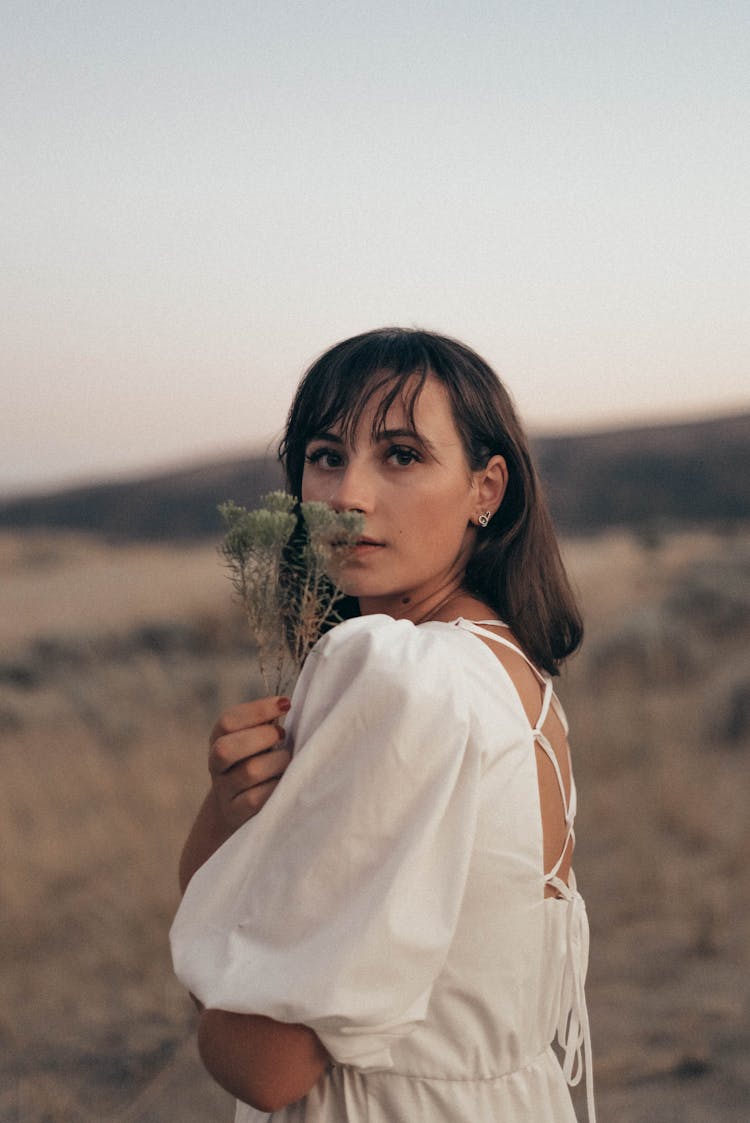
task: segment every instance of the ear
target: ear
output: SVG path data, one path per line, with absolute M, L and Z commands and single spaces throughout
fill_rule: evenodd
M 494 516 L 502 503 L 508 483 L 508 470 L 505 458 L 499 454 L 491 457 L 484 468 L 474 472 L 474 479 L 477 508 L 474 514 L 473 521 L 478 522 L 479 515 L 489 512 L 490 517 Z

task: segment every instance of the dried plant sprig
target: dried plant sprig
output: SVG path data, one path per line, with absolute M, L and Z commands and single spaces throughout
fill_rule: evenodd
M 322 502 L 306 501 L 299 506 L 306 531 L 305 539 L 299 552 L 293 552 L 288 564 L 294 575 L 289 587 L 294 604 L 288 606 L 292 612 L 293 626 L 291 630 L 290 641 L 294 661 L 299 667 L 325 626 L 337 622 L 339 618 L 336 607 L 342 596 L 339 581 L 348 550 L 355 545 L 363 533 L 364 517 L 356 512 L 336 512 Z
M 274 693 L 270 686 L 286 678 L 287 649 L 284 639 L 284 626 L 280 611 L 279 594 L 283 552 L 297 524 L 293 498 L 278 492 L 264 497 L 265 507 L 250 511 L 231 502 L 223 503 L 219 509 L 227 528 L 220 550 L 228 566 L 232 582 L 242 604 L 258 647 L 259 669 L 269 693 Z
M 290 689 L 309 650 L 323 629 L 341 619 L 335 609 L 342 595 L 338 579 L 348 551 L 363 534 L 363 516 L 353 512 L 336 513 L 324 503 L 305 502 L 298 505 L 286 492 L 274 491 L 261 498 L 263 507 L 250 511 L 231 502 L 222 504 L 219 509 L 227 528 L 220 548 L 258 646 L 259 668 L 266 688 L 271 695 Z M 303 530 L 298 532 L 297 509 L 302 518 Z

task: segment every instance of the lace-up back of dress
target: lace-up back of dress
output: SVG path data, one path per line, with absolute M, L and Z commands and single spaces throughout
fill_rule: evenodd
M 562 1055 L 563 1074 L 570 1085 L 576 1085 L 586 1073 L 586 1098 L 589 1123 L 596 1123 L 593 1082 L 591 1037 L 584 989 L 588 957 L 589 931 L 583 899 L 577 889 L 575 876 L 571 868 L 574 839 L 573 827 L 576 809 L 576 791 L 571 769 L 567 739 L 568 727 L 564 712 L 553 691 L 551 679 L 538 670 L 519 647 L 508 638 L 488 628 L 508 628 L 503 622 L 458 620 L 459 624 L 483 638 L 499 657 L 514 685 L 529 722 L 535 744 L 544 850 L 544 891 L 546 897 L 560 899 L 553 915 L 564 923 L 564 959 L 559 989 L 556 1036 Z
M 556 897 L 561 893 L 560 882 L 568 886 L 574 843 L 574 822 L 576 807 L 576 792 L 571 770 L 567 737 L 568 727 L 564 712 L 553 690 L 551 679 L 540 672 L 517 645 L 505 636 L 488 628 L 508 628 L 499 621 L 463 621 L 464 625 L 487 642 L 502 663 L 512 680 L 532 730 L 535 742 L 544 843 L 545 896 Z

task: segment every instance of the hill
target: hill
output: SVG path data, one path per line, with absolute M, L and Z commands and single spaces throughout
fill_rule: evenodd
M 102 534 L 115 541 L 139 541 L 176 539 L 197 540 L 218 534 L 220 526 L 217 505 L 227 499 L 249 506 L 266 492 L 282 485 L 282 475 L 279 466 L 270 458 L 259 455 L 207 463 L 141 478 L 80 486 L 56 492 L 0 502 L 0 526 L 9 528 L 83 530 Z
M 631 527 L 649 535 L 667 529 L 720 525 L 750 518 L 750 413 L 710 420 L 537 438 L 532 442 L 557 525 L 563 532 L 581 534 L 612 527 Z M 281 469 L 270 457 L 251 456 L 209 463 L 129 481 L 84 486 L 0 503 L 0 525 L 9 528 L 55 528 L 94 531 L 116 540 L 195 540 L 219 534 L 218 503 L 228 498 L 250 506 L 266 491 L 281 485 Z
M 615 526 L 652 530 L 729 523 L 750 518 L 750 413 L 702 421 L 544 438 L 535 443 L 535 450 L 558 526 L 567 533 L 582 533 Z

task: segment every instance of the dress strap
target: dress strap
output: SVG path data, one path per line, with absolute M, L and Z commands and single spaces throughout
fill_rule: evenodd
M 511 650 L 522 657 L 529 666 L 537 678 L 543 685 L 548 681 L 546 676 L 540 671 L 519 646 L 506 638 L 488 630 L 484 625 L 490 625 L 507 628 L 507 624 L 499 620 L 470 621 L 464 618 L 460 618 L 454 623 Z
M 504 622 L 496 620 L 470 621 L 460 617 L 455 623 L 469 630 L 517 653 L 524 659 L 544 688 L 541 709 L 536 722 L 532 729 L 532 733 L 535 743 L 541 748 L 552 763 L 556 777 L 564 810 L 565 820 L 568 830 L 560 858 L 551 871 L 546 875 L 548 879 L 556 877 L 573 833 L 573 824 L 575 817 L 577 799 L 575 785 L 571 774 L 570 796 L 567 795 L 559 761 L 551 743 L 543 730 L 550 708 L 554 708 L 562 723 L 567 735 L 568 727 L 562 708 L 557 705 L 551 677 L 542 673 L 519 647 L 511 641 L 488 630 L 484 625 L 508 627 Z
M 544 733 L 539 729 L 534 729 L 534 742 L 542 749 L 552 764 L 559 788 L 566 827 L 566 835 L 558 859 L 552 869 L 545 874 L 545 884 L 554 885 L 557 889 L 558 874 L 565 858 L 570 842 L 575 840 L 574 824 L 577 804 L 577 794 L 573 776 L 570 777 L 570 795 L 566 794 L 565 786 L 559 762 L 550 742 Z
M 538 669 L 522 649 L 516 644 L 506 638 L 488 630 L 484 625 L 507 628 L 508 624 L 500 620 L 490 620 L 474 621 L 461 617 L 452 622 L 456 625 L 492 641 L 518 654 L 528 665 L 538 680 L 545 688 L 545 699 L 543 703 L 543 714 L 537 722 L 537 727 L 541 726 L 546 718 L 548 710 L 551 706 L 562 725 L 567 736 L 569 729 L 568 722 L 564 710 L 551 686 L 551 678 Z M 546 700 L 546 692 L 549 687 L 549 700 Z

